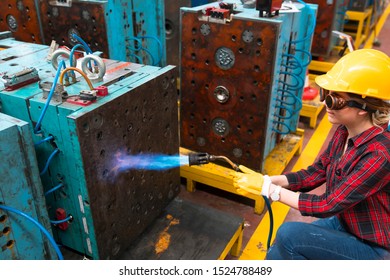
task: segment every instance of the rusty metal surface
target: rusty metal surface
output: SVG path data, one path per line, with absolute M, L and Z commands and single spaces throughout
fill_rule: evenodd
M 40 0 L 41 18 L 44 37 L 46 44 L 50 44 L 53 39 L 60 45 L 73 46 L 77 43 L 70 34 L 74 33 L 84 39 L 90 46 L 93 51 L 100 51 L 103 53 L 102 57 L 108 57 L 108 42 L 105 18 L 104 3 L 80 2 L 72 2 L 72 7 L 54 6 L 49 4 L 50 0 Z
M 167 64 L 175 65 L 179 65 L 180 63 L 179 49 L 180 45 L 180 7 L 191 7 L 191 0 L 165 0 L 165 21 L 166 39 L 167 45 L 166 43 Z
M 40 24 L 38 18 L 38 12 L 35 5 L 35 1 L 29 0 L 1 0 L 0 17 L 0 31 L 12 31 L 12 37 L 18 40 L 26 42 L 36 43 L 38 44 L 43 43 L 42 35 L 40 29 Z
M 176 69 L 174 68 L 148 82 L 133 88 L 129 92 L 110 99 L 106 104 L 73 119 L 77 128 L 81 154 L 89 196 L 89 204 L 91 209 L 100 259 L 114 259 L 128 247 L 134 240 L 162 211 L 179 192 L 180 181 L 179 168 L 162 171 L 132 170 L 115 173 L 112 160 L 119 153 L 135 155 L 153 153 L 172 155 L 178 154 L 179 150 L 178 129 L 178 116 L 176 84 Z
M 318 6 L 315 31 L 313 37 L 311 53 L 316 56 L 320 56 L 327 57 L 331 51 L 332 45 L 332 30 L 343 31 L 337 26 L 344 25 L 340 22 L 344 20 L 344 14 L 349 3 L 349 0 L 335 0 L 330 2 L 327 0 L 309 0 L 305 3 L 317 4 Z
M 235 18 L 228 24 L 223 24 L 199 21 L 197 13 L 184 12 L 182 16 L 182 30 L 181 101 L 180 106 L 181 132 L 181 147 L 196 151 L 226 156 L 236 163 L 243 164 L 259 169 L 264 154 L 266 130 L 269 110 L 268 106 L 272 92 L 272 87 L 276 50 L 280 26 L 277 21 L 268 22 L 261 20 L 252 21 Z
M 320 55 L 327 56 L 330 42 L 333 22 L 333 18 L 335 10 L 335 5 L 333 4 L 329 5 L 327 0 L 309 0 L 308 3 L 318 4 L 318 11 L 315 32 L 313 38 L 312 49 L 312 53 L 316 55 Z

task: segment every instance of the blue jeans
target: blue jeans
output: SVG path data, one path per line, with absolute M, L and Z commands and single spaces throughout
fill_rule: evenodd
M 390 259 L 390 252 L 383 248 L 363 242 L 345 231 L 338 218 L 334 216 L 330 218 L 320 219 L 311 223 L 295 222 L 287 222 L 281 225 L 278 229 L 274 244 L 270 248 L 266 257 L 267 260 L 362 260 L 379 260 Z

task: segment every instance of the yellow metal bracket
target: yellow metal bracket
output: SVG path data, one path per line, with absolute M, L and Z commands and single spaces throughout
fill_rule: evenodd
M 187 191 L 194 192 L 196 188 L 196 183 L 200 183 L 232 193 L 238 195 L 242 194 L 238 193 L 233 185 L 233 177 L 236 171 L 230 168 L 224 167 L 220 165 L 212 163 L 196 166 L 180 166 L 180 173 L 181 177 L 186 178 L 187 182 L 186 187 Z M 261 214 L 264 208 L 264 202 L 262 197 L 247 193 L 246 197 L 247 197 L 255 201 L 255 205 L 254 210 L 256 214 Z M 185 150 L 181 149 L 181 154 L 185 154 Z
M 244 224 L 241 224 L 241 225 L 237 230 L 232 238 L 225 248 L 225 249 L 221 254 L 218 259 L 218 260 L 222 260 L 225 259 L 228 254 L 229 254 L 235 257 L 239 257 L 242 248 L 243 238 Z
M 309 125 L 311 128 L 315 128 L 316 126 L 318 117 L 324 107 L 324 105 L 323 103 L 316 100 L 312 100 L 314 101 L 303 101 L 302 108 L 300 112 L 300 116 L 307 117 L 309 118 L 310 122 L 309 121 Z
M 302 103 L 302 108 L 300 112 L 300 116 L 307 117 L 308 117 L 310 121 L 309 125 L 311 128 L 315 128 L 317 124 L 317 120 L 319 115 L 322 111 L 324 107 L 324 103 L 319 100 L 319 95 L 318 95 L 312 100 L 303 100 Z M 314 81 L 317 75 L 311 74 L 309 74 L 309 76 L 310 86 L 319 88 L 318 87 Z
M 346 11 L 345 19 L 346 23 L 344 25 L 344 30 L 347 31 L 346 33 L 354 37 L 354 45 L 355 49 L 359 49 L 362 44 L 368 39 L 370 31 L 371 18 L 372 14 L 372 7 L 369 7 L 362 12 L 356 11 Z M 357 27 L 356 25 L 352 22 L 357 22 Z
M 387 4 L 387 5 L 383 13 L 380 17 L 377 23 L 374 27 L 375 32 L 371 32 L 368 39 L 367 39 L 365 43 L 364 48 L 372 48 L 375 37 L 377 33 L 378 35 L 381 31 L 390 13 L 390 4 Z
M 301 154 L 302 150 L 303 142 L 304 130 L 298 128 L 295 134 L 288 134 L 271 152 L 267 157 L 265 161 L 263 173 L 271 176 L 274 175 L 280 175 L 295 155 Z
M 309 67 L 308 65 L 309 71 L 313 71 L 321 73 L 325 73 L 327 72 L 334 66 L 335 62 L 324 61 L 312 60 L 309 65 Z

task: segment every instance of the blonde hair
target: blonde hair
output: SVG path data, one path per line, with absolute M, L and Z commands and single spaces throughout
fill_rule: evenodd
M 370 114 L 371 121 L 372 121 L 374 125 L 379 127 L 383 125 L 388 123 L 390 120 L 390 101 L 387 101 L 376 98 L 370 97 L 363 98 L 359 95 L 350 93 L 348 94 L 359 102 L 367 105 L 367 107 L 373 110 L 375 110 L 376 111 Z

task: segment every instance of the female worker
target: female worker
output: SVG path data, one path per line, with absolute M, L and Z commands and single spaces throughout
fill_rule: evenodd
M 299 210 L 302 215 L 320 218 L 312 223 L 294 222 L 286 222 L 278 229 L 274 244 L 270 247 L 266 258 L 270 260 L 334 259 L 390 259 L 390 132 L 388 127 L 390 116 L 390 58 L 382 52 L 369 49 L 361 49 L 350 53 L 341 58 L 327 74 L 319 76 L 315 80 L 321 90 L 321 101 L 325 102 L 328 119 L 331 123 L 338 126 L 324 153 L 307 169 L 275 176 L 264 176 L 240 165 L 242 173 L 238 173 L 233 182 L 238 191 L 245 191 L 265 196 Z M 306 193 L 326 183 L 326 191 L 321 195 Z

